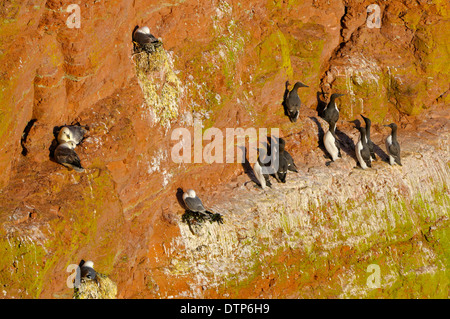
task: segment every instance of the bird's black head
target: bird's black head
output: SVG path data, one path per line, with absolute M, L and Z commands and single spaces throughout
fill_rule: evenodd
M 391 123 L 387 125 L 383 125 L 386 127 L 389 127 L 394 130 L 395 129 L 397 129 L 397 125 L 395 123 Z
M 362 126 L 354 126 L 355 130 L 356 128 L 362 135 L 364 132 L 364 135 L 366 131 L 364 127 Z
M 351 123 L 355 125 L 354 128 L 359 129 L 360 125 L 361 127 L 361 123 L 358 119 L 354 119 L 356 120 L 350 121 L 348 122 Z

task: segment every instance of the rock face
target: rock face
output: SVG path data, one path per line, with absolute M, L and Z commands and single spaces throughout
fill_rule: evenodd
M 314 1 L 190 1 L 79 1 L 79 28 L 69 28 L 78 17 L 70 1 L 43 0 L 11 1 L 0 4 L 0 283 L 3 297 L 71 298 L 71 290 L 66 287 L 66 266 L 87 255 L 117 284 L 117 298 L 173 297 L 448 297 L 449 251 L 449 209 L 448 120 L 450 9 L 448 1 L 383 1 L 379 6 L 381 28 L 369 28 L 367 8 L 373 1 L 346 0 Z M 263 192 L 253 188 L 246 163 L 174 163 L 172 151 L 178 140 L 171 135 L 179 127 L 194 133 L 196 123 L 206 128 L 278 128 L 301 172 L 288 177 L 288 183 Z M 86 171 L 80 175 L 52 161 L 49 154 L 56 126 L 78 122 L 90 128 L 86 138 L 76 149 Z M 224 225 L 210 224 L 200 229 L 209 235 L 193 237 L 181 219 L 182 209 L 176 195 L 178 188 L 193 188 L 210 205 L 224 215 Z M 347 94 L 336 101 L 341 114 L 336 130 L 345 151 L 343 160 L 327 166 L 320 143 L 326 125 L 316 114 L 334 92 Z M 358 118 L 361 113 L 373 120 L 372 139 L 379 146 L 380 160 L 369 173 L 353 170 L 356 133 L 348 122 Z M 399 123 L 399 137 L 405 160 L 403 167 L 390 167 L 382 161 L 385 131 L 382 124 Z M 291 124 L 283 114 L 282 103 L 285 81 L 305 83 L 310 87 L 298 92 L 303 104 L 298 122 Z M 164 43 L 154 54 L 133 54 L 132 32 L 136 26 L 146 25 Z M 381 284 L 384 290 L 369 290 L 365 284 L 367 264 L 376 264 L 389 274 Z

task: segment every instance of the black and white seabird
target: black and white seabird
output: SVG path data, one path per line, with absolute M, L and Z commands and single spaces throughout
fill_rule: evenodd
M 133 41 L 140 45 L 141 46 L 149 45 L 157 46 L 161 45 L 161 41 L 151 34 L 150 31 L 149 27 L 145 26 L 143 27 L 137 28 L 133 33 Z
M 370 151 L 367 144 L 366 139 L 366 131 L 364 127 L 358 127 L 360 128 L 356 128 L 360 131 L 360 135 L 357 143 L 355 148 L 356 156 L 360 165 L 362 169 L 366 169 L 371 166 Z
M 61 128 L 58 134 L 58 143 L 62 143 L 70 141 L 72 141 L 76 144 L 79 144 L 82 140 L 84 136 L 87 131 L 87 126 L 75 125 L 66 125 Z
M 279 182 L 286 183 L 286 177 L 289 165 L 285 155 L 285 152 L 284 151 L 279 154 L 279 158 L 278 169 L 276 173 L 276 177 L 278 181 Z
M 260 162 L 259 155 L 258 158 L 256 162 L 253 167 L 253 170 L 254 174 L 258 181 L 262 189 L 264 189 L 267 187 L 266 178 L 263 173 L 262 168 L 262 163 Z
M 75 142 L 70 141 L 59 144 L 54 151 L 54 157 L 57 162 L 69 168 L 71 168 L 78 172 L 82 172 L 85 170 L 81 165 L 80 160 L 74 149 L 76 146 Z
M 260 180 L 260 176 L 256 176 L 257 172 L 255 171 L 260 169 L 261 169 L 261 173 L 265 181 L 265 185 L 269 187 L 273 186 L 272 185 L 270 179 L 270 173 L 273 169 L 271 167 L 274 161 L 274 159 L 273 158 L 269 158 L 271 153 L 270 146 L 268 146 L 268 150 L 264 149 L 258 148 L 258 153 L 259 151 L 257 162 L 254 167 L 255 174 L 255 176 L 259 180 Z M 255 170 L 255 166 L 256 166 L 256 170 Z M 260 184 L 262 185 L 261 181 Z
M 323 112 L 323 119 L 329 123 L 332 122 L 337 123 L 339 118 L 339 110 L 336 105 L 335 100 L 338 97 L 345 95 L 346 94 L 333 93 L 330 98 L 330 100 L 327 106 Z
M 85 262 L 83 259 L 80 263 L 80 272 L 81 278 L 83 278 L 91 280 L 95 280 L 97 275 L 97 274 L 93 267 L 94 263 L 91 261 L 90 260 Z
M 185 204 L 188 209 L 189 210 L 193 212 L 198 212 L 204 214 L 213 214 L 205 208 L 202 203 L 199 197 L 198 197 L 193 189 L 189 189 L 184 193 L 182 197 Z
M 336 122 L 331 121 L 327 124 L 329 124 L 329 128 L 325 135 L 324 134 L 323 142 L 325 147 L 327 151 L 331 157 L 332 161 L 336 161 L 339 158 L 341 158 L 341 154 L 338 140 L 335 133 L 336 126 Z
M 390 165 L 394 165 L 394 163 L 396 163 L 401 166 L 402 166 L 401 162 L 400 153 L 400 146 L 397 139 L 397 125 L 394 123 L 392 123 L 388 125 L 383 125 L 386 127 L 390 127 L 391 129 L 391 133 L 386 139 L 385 143 L 387 152 L 388 152 Z
M 285 149 L 283 153 L 283 154 L 287 162 L 288 168 L 288 170 L 294 172 L 298 173 L 298 169 L 290 153 L 288 153 Z
M 361 114 L 361 116 L 364 120 L 366 125 L 366 141 L 368 145 L 371 156 L 371 160 L 376 160 L 376 157 L 374 151 L 374 144 L 371 139 L 370 137 L 371 121 L 370 119 L 366 117 Z
M 294 86 L 291 91 L 287 92 L 287 94 L 285 94 L 285 102 L 284 100 L 285 112 L 286 114 L 289 118 L 291 122 L 296 122 L 299 116 L 299 110 L 301 105 L 301 101 L 298 95 L 298 88 L 303 87 L 308 87 L 308 86 L 300 82 L 296 82 Z M 286 84 L 286 90 L 288 90 L 289 81 L 286 81 L 285 86 Z

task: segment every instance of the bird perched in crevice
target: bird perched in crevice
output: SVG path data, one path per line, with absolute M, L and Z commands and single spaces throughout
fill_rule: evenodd
M 276 138 L 278 146 L 278 151 L 273 155 L 277 157 L 274 162 L 278 161 L 278 166 L 277 173 L 273 174 L 277 181 L 282 183 L 286 183 L 286 178 L 288 171 L 298 172 L 297 166 L 296 166 L 294 161 L 290 153 L 285 150 L 285 146 L 286 142 L 283 138 Z
M 188 211 L 183 215 L 183 221 L 187 222 L 190 225 L 191 220 L 196 220 L 194 221 L 202 223 L 205 219 L 209 219 L 210 222 L 216 221 L 220 224 L 223 223 L 223 218 L 221 214 L 217 213 L 213 213 L 206 209 L 200 199 L 196 194 L 196 192 L 192 189 L 188 189 L 182 196 L 183 201 Z
M 76 145 L 74 141 L 68 141 L 62 143 L 57 146 L 54 152 L 54 158 L 56 162 L 65 166 L 78 172 L 84 172 L 84 169 L 81 164 L 80 159 L 74 149 L 75 149 Z
M 89 126 L 73 125 L 66 125 L 62 127 L 61 127 L 59 131 L 57 139 L 58 143 L 62 143 L 70 141 L 73 141 L 76 145 L 80 144 L 84 137 L 84 136 L 89 128 L 87 127 Z

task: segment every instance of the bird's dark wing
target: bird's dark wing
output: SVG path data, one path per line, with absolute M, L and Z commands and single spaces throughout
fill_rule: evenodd
M 287 106 L 288 108 L 291 113 L 294 113 L 299 110 L 301 103 L 300 99 L 296 93 L 294 92 L 290 92 L 287 101 Z
M 73 136 L 74 139 L 77 144 L 81 142 L 86 132 L 87 132 L 85 128 L 81 126 L 75 125 L 71 126 L 69 126 L 70 131 L 72 132 Z
M 283 103 L 282 103 L 286 117 L 288 115 L 287 110 L 287 99 L 289 95 L 289 91 L 288 87 L 289 83 L 287 80 L 285 86 L 285 91 L 283 95 Z
M 265 178 L 266 184 L 269 188 L 270 187 L 272 186 L 270 179 L 269 174 L 263 174 L 264 178 Z
M 361 149 L 361 154 L 362 158 L 365 162 L 368 167 L 371 167 L 370 152 L 369 148 L 367 147 L 363 147 L 362 151 Z
M 341 159 L 342 155 L 341 157 L 341 152 L 339 140 L 335 137 L 335 145 L 338 150 L 338 157 L 340 157 Z
M 186 197 L 184 201 L 188 209 L 194 212 L 202 212 L 206 211 L 206 210 L 201 201 L 198 197 L 193 197 L 195 198 L 190 197 Z
M 63 147 L 57 147 L 54 154 L 55 154 L 55 159 L 58 163 L 63 164 L 69 164 L 76 167 L 82 168 L 80 160 L 78 156 L 74 150 L 69 148 Z
M 370 153 L 371 156 L 373 160 L 376 160 L 376 156 L 374 152 L 374 143 L 370 140 L 368 140 L 368 145 Z
M 399 142 L 394 142 L 390 145 L 389 146 L 389 150 L 390 155 L 394 157 L 396 163 L 400 165 L 401 165 L 400 154 L 400 145 L 397 143 Z
M 328 106 L 324 109 L 323 113 L 323 117 L 322 117 L 326 122 L 330 123 L 331 121 L 331 110 Z
M 135 32 L 133 36 L 133 40 L 139 44 L 142 45 L 150 43 L 155 43 L 160 41 L 157 38 L 152 35 L 142 33 L 138 32 Z

